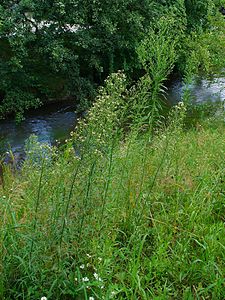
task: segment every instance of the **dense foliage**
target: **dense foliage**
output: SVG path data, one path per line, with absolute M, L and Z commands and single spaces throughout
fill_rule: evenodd
M 25 109 L 38 106 L 44 100 L 74 98 L 78 102 L 82 104 L 93 97 L 95 93 L 95 87 L 105 79 L 112 72 L 123 69 L 130 78 L 137 79 L 142 73 L 142 66 L 139 61 L 136 49 L 149 32 L 155 31 L 157 35 L 157 24 L 161 17 L 169 17 L 174 18 L 176 25 L 167 34 L 177 37 L 175 52 L 178 57 L 175 66 L 184 73 L 182 64 L 191 51 L 186 51 L 186 46 L 191 40 L 194 48 L 199 41 L 198 35 L 206 33 L 211 29 L 217 30 L 218 24 L 215 25 L 215 20 L 223 20 L 222 16 L 219 12 L 221 1 L 209 0 L 205 1 L 177 0 L 164 1 L 148 0 L 141 1 L 137 0 L 116 0 L 112 1 L 98 0 L 2 0 L 0 6 L 0 73 L 1 77 L 0 86 L 0 117 L 14 111 L 20 119 Z
M 142 134 L 137 135 L 137 120 L 127 135 L 121 139 L 121 122 L 128 98 L 127 94 L 145 101 L 145 92 L 144 83 L 130 94 L 126 89 L 126 76 L 121 73 L 111 75 L 85 119 L 80 120 L 77 130 L 71 133 L 71 138 L 59 153 L 55 147 L 39 143 L 33 135 L 26 144 L 27 159 L 19 171 L 8 166 L 3 166 L 0 187 L 0 298 L 5 300 L 18 299 L 95 300 L 99 299 L 131 300 L 129 299 L 181 300 L 208 299 L 223 300 L 225 295 L 224 286 L 224 239 L 225 233 L 224 224 L 225 208 L 224 204 L 225 138 L 224 111 L 217 110 L 217 115 L 205 111 L 203 107 L 197 125 L 188 130 L 185 125 L 189 114 L 187 107 L 182 102 L 171 110 L 166 126 L 162 124 L 153 130 L 144 126 L 140 117 L 139 124 Z M 74 152 L 73 143 L 79 147 L 79 151 Z

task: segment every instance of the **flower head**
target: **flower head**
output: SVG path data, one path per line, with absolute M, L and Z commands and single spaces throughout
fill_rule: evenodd
M 83 282 L 88 282 L 89 280 L 89 278 L 87 277 L 85 277 L 83 278 L 82 279 Z

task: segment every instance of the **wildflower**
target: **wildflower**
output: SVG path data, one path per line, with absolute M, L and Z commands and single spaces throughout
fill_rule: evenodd
M 91 258 L 91 255 L 90 254 L 86 254 L 88 258 Z
M 102 280 L 97 273 L 95 273 L 93 274 L 96 280 L 101 281 L 102 281 Z
M 41 300 L 47 300 L 47 298 L 45 297 L 41 297 Z
M 83 263 L 80 267 L 80 269 L 84 269 L 85 267 L 85 265 Z
M 94 297 L 89 297 L 89 300 L 94 300 Z
M 116 292 L 114 291 L 111 292 L 111 297 L 114 297 L 116 294 Z
M 83 282 L 88 282 L 89 280 L 89 278 L 87 277 L 85 277 L 83 278 L 82 279 Z

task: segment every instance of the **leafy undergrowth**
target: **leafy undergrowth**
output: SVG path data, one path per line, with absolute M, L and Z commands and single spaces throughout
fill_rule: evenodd
M 138 138 L 130 137 L 119 143 L 112 143 L 107 155 L 103 156 L 96 154 L 84 159 L 69 154 L 74 151 L 69 148 L 49 165 L 44 159 L 42 165 L 26 164 L 18 175 L 6 168 L 4 178 L 4 187 L 0 191 L 1 232 L 0 299 L 40 299 L 45 296 L 49 299 L 220 299 L 225 299 L 224 274 L 225 232 L 224 227 L 225 205 L 225 132 L 224 121 L 210 119 L 193 129 L 185 131 L 178 127 L 171 125 L 159 131 L 152 139 L 148 132 Z

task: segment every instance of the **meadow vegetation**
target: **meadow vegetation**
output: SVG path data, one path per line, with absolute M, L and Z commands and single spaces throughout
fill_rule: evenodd
M 15 170 L 5 167 L 4 174 L 4 183 L 0 191 L 1 230 L 0 287 L 0 299 L 39 299 L 44 296 L 48 299 L 218 299 L 224 299 L 224 208 L 225 133 L 224 114 L 222 110 L 206 115 L 203 108 L 193 124 L 188 121 L 189 104 L 179 103 L 163 118 L 155 112 L 154 106 L 150 106 L 155 115 L 149 114 L 148 122 L 139 113 L 135 104 L 132 111 L 133 118 L 127 113 L 129 98 L 144 90 L 138 86 L 129 90 L 125 89 L 126 77 L 122 72 L 111 76 L 101 90 L 95 104 L 84 119 L 80 120 L 75 131 L 71 133 L 71 137 L 61 149 L 50 149 L 33 141 L 27 149 L 28 155 L 21 170 Z

